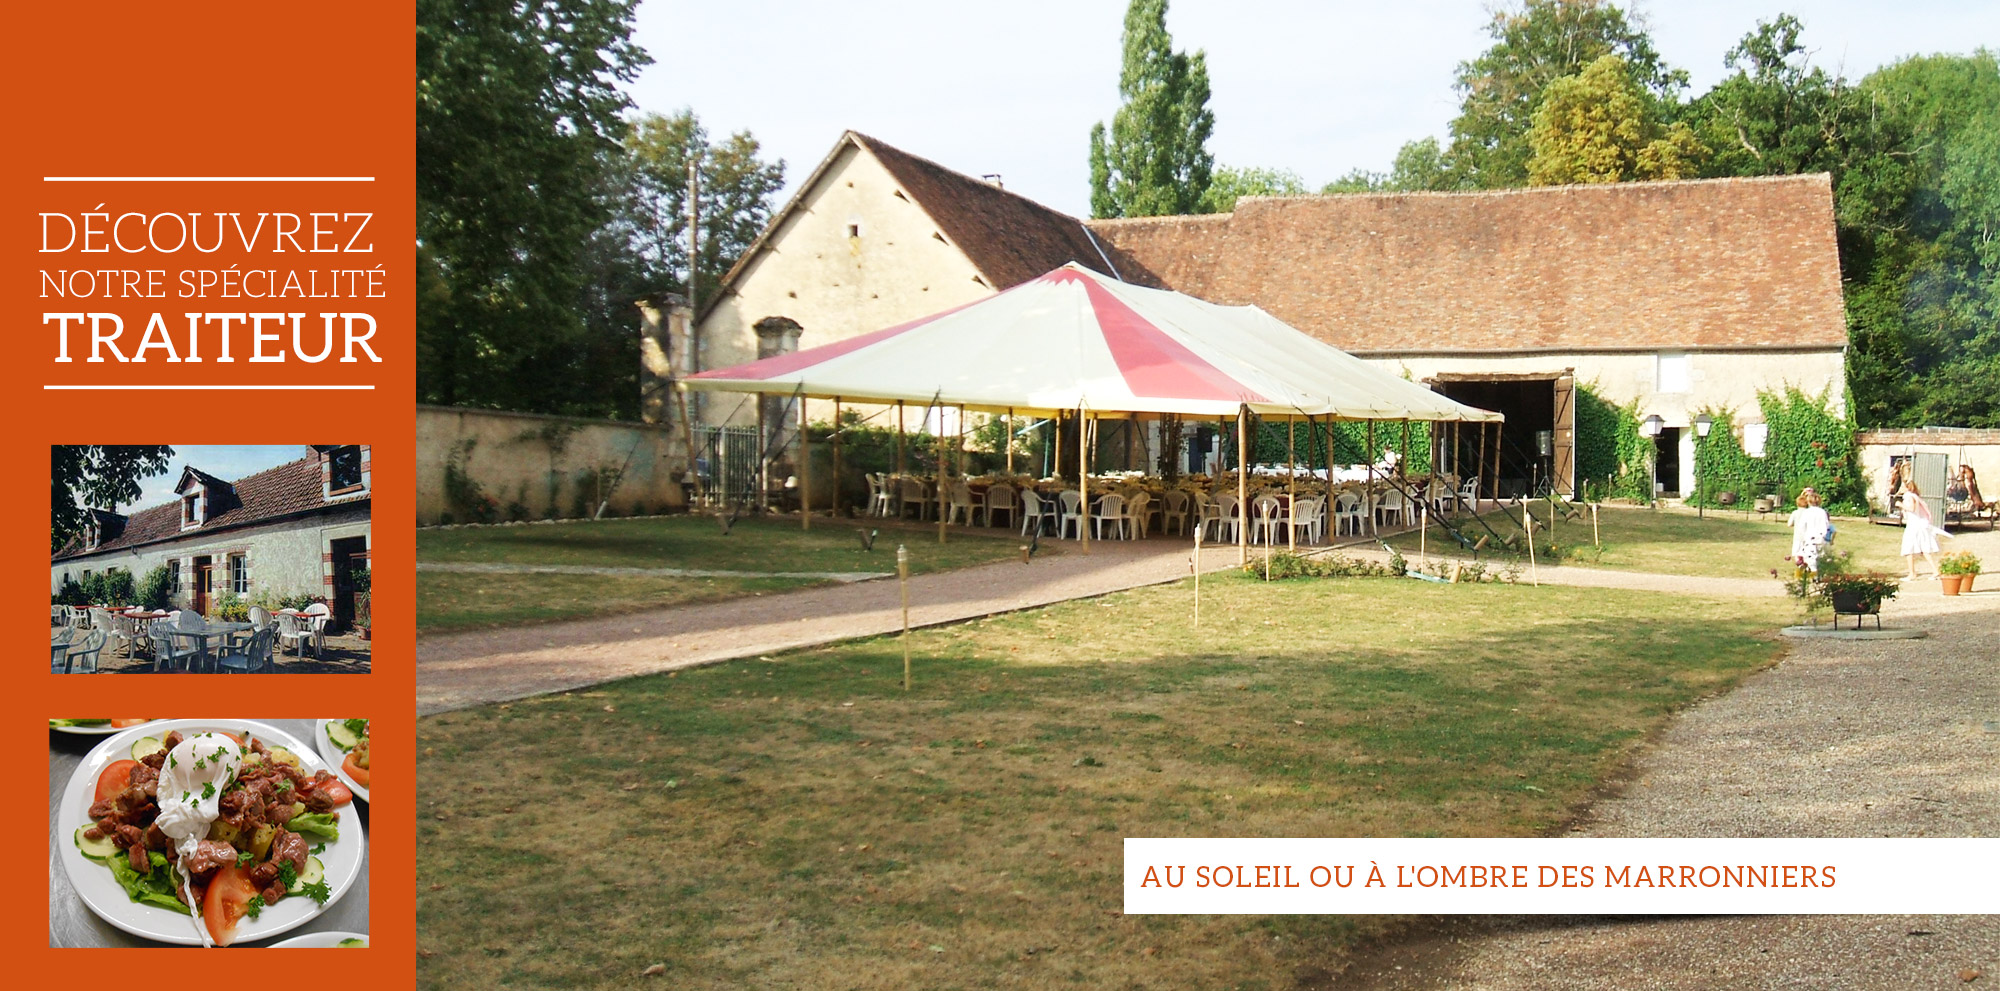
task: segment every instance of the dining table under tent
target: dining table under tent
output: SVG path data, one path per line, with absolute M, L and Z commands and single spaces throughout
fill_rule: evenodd
M 1235 421 L 1239 504 L 1244 504 L 1250 471 L 1248 425 L 1251 416 L 1293 424 L 1369 421 L 1386 421 L 1497 425 L 1503 415 L 1466 405 L 1387 372 L 1295 329 L 1255 306 L 1223 306 L 1177 292 L 1128 284 L 1072 263 L 995 295 L 926 317 L 836 342 L 686 376 L 680 390 L 781 395 L 797 400 L 800 444 L 807 442 L 806 399 L 951 408 L 998 415 L 1042 417 L 1073 416 L 1081 427 L 1074 452 L 1087 506 L 1091 440 L 1099 419 L 1198 418 Z M 1247 559 L 1249 526 L 1236 527 L 1239 558 Z M 802 525 L 810 527 L 810 491 L 801 492 Z M 939 457 L 938 476 L 942 491 L 946 459 Z M 810 486 L 802 468 L 799 485 Z

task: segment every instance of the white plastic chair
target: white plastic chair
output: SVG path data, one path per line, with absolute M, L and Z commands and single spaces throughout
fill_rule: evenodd
M 326 627 L 332 618 L 330 606 L 323 602 L 315 602 L 304 608 L 304 626 L 311 635 L 311 641 L 315 656 L 323 655 Z
M 1023 506 L 1021 536 L 1027 536 L 1031 528 L 1038 534 L 1045 532 L 1047 527 L 1055 518 L 1054 508 L 1033 489 L 1023 488 L 1020 494 Z
M 285 613 L 279 613 L 274 616 L 281 653 L 285 645 L 292 645 L 300 659 L 304 657 L 305 644 L 310 640 L 312 635 L 308 625 L 302 622 L 301 618 Z
M 890 516 L 891 496 L 889 483 L 884 473 L 866 473 L 864 477 L 869 487 L 868 516 L 880 518 Z
M 1190 522 L 1190 510 L 1193 500 L 1189 492 L 1178 489 L 1172 489 L 1164 493 L 1162 500 L 1162 534 L 1178 533 L 1182 535 L 1187 535 Z
M 1478 490 L 1480 477 L 1476 475 L 1468 478 L 1461 483 L 1458 494 L 1458 499 L 1461 506 L 1469 509 L 1476 514 L 1478 512 L 1479 500 Z
M 1018 511 L 1013 487 L 1004 483 L 997 483 L 992 485 L 985 491 L 980 508 L 984 524 L 989 527 L 998 526 L 995 520 L 996 514 L 1007 514 L 1009 525 L 1013 523 Z
M 1409 522 L 1408 504 L 1401 490 L 1391 488 L 1382 495 L 1376 507 L 1376 515 L 1378 523 L 1389 523 L 1393 520 L 1395 526 L 1407 526 Z
M 900 497 L 899 516 L 906 516 L 911 508 L 916 508 L 916 518 L 921 521 L 930 518 L 929 493 L 926 486 L 919 480 L 912 478 L 903 478 L 898 480 Z
M 1290 526 L 1290 517 L 1282 501 L 1274 495 L 1267 494 L 1256 497 L 1252 502 L 1255 519 L 1255 534 L 1258 540 L 1268 545 L 1274 543 L 1276 533 Z
M 1365 530 L 1365 511 L 1361 498 L 1353 492 L 1344 491 L 1336 494 L 1335 509 L 1335 532 L 1337 536 L 1343 534 L 1359 535 Z
M 1115 531 L 1121 538 L 1125 535 L 1127 519 L 1124 512 L 1124 498 L 1116 493 L 1110 493 L 1100 497 L 1090 516 L 1094 536 L 1098 539 L 1103 539 L 1104 524 L 1111 523 Z
M 106 643 L 108 635 L 104 629 L 91 629 L 80 642 L 74 644 L 65 652 L 62 669 L 63 673 L 84 673 L 84 665 L 88 665 L 88 673 L 97 673 L 99 656 Z
M 955 479 L 947 482 L 945 498 L 942 500 L 946 523 L 956 522 L 970 526 L 974 505 L 969 487 L 964 481 Z
M 1127 500 L 1123 515 L 1130 539 L 1142 539 L 1147 536 L 1151 516 L 1159 511 L 1152 505 L 1152 495 L 1143 491 L 1135 493 Z
M 273 643 L 278 632 L 275 627 L 266 626 L 256 630 L 246 643 L 221 654 L 215 661 L 217 673 L 247 673 L 268 672 L 274 669 L 272 658 Z
M 1215 497 L 1213 522 L 1216 530 L 1216 539 L 1221 542 L 1236 543 L 1244 523 L 1241 507 L 1236 496 L 1232 493 L 1223 493 Z
M 1073 532 L 1079 539 L 1084 521 L 1081 492 L 1077 490 L 1064 490 L 1057 495 L 1059 510 L 1057 537 L 1068 538 Z
M 1312 544 L 1321 542 L 1323 522 L 1324 499 L 1316 497 L 1302 497 L 1295 501 L 1289 524 L 1293 531 L 1293 538 L 1298 539 L 1299 531 L 1303 531 L 1303 541 Z
M 196 652 L 190 641 L 172 636 L 176 625 L 170 617 L 151 621 L 148 625 L 148 638 L 152 660 L 152 669 L 156 672 L 170 670 L 177 664 L 186 667 Z

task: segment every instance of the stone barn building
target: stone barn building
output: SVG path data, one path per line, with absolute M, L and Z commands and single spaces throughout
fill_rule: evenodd
M 123 514 L 92 508 L 86 530 L 51 557 L 51 592 L 93 573 L 123 569 L 137 580 L 156 567 L 168 568 L 174 606 L 207 614 L 218 596 L 230 592 L 247 599 L 268 591 L 274 598 L 306 594 L 327 600 L 342 628 L 354 619 L 353 570 L 368 567 L 371 526 L 370 445 L 310 445 L 301 458 L 230 482 L 188 466 L 176 484 L 176 501 Z
M 1693 418 L 1704 409 L 1730 411 L 1737 430 L 1761 430 L 1757 393 L 1791 386 L 1845 408 L 1845 327 L 1830 181 L 1826 175 L 1555 187 L 1459 193 L 1393 193 L 1242 199 L 1229 214 L 1084 221 L 854 132 L 847 132 L 689 322 L 658 321 L 653 333 L 692 326 L 657 348 L 647 385 L 659 391 L 671 377 L 845 339 L 989 296 L 1071 261 L 1127 281 L 1180 291 L 1221 304 L 1255 304 L 1304 332 L 1463 401 L 1505 412 L 1500 490 L 1517 491 L 1540 475 L 1573 492 L 1575 392 L 1580 385 L 1607 402 L 1661 418 L 1655 465 L 1657 486 L 1669 495 L 1692 490 Z M 755 423 L 757 407 L 736 397 L 691 395 L 695 425 Z

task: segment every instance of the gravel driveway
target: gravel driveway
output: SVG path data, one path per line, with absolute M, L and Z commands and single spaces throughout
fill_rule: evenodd
M 1986 724 L 2000 725 L 2000 575 L 1988 574 L 1977 594 L 1945 599 L 1931 582 L 1912 586 L 1886 608 L 1888 623 L 1926 628 L 1931 637 L 1917 641 L 1798 641 L 1785 661 L 1725 696 L 1689 710 L 1636 762 L 1623 793 L 1599 803 L 1579 826 L 1579 836 L 2000 836 L 2000 735 Z M 1834 988 L 1841 989 L 1963 988 L 2000 984 L 2000 915 L 1979 916 L 1774 916 L 1667 918 L 1463 918 L 1428 921 L 1411 936 L 1358 957 L 1334 986 L 1370 991 L 1580 989 Z M 1954 546 L 2000 561 L 2000 541 L 1989 534 L 1963 534 Z

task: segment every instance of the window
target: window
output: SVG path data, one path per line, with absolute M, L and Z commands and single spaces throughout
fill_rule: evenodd
M 169 587 L 170 593 L 177 594 L 182 591 L 181 570 L 181 563 L 179 559 L 170 559 L 168 563 L 169 575 Z
M 198 495 L 189 495 L 182 498 L 183 517 L 182 522 L 183 527 L 191 527 L 199 524 L 198 509 Z
M 329 486 L 330 493 L 340 493 L 345 491 L 359 488 L 363 485 L 361 448 L 357 445 L 336 447 L 329 456 L 330 473 Z
M 247 595 L 249 591 L 249 585 L 247 567 L 247 557 L 243 554 L 231 554 L 228 558 L 228 573 L 230 590 L 237 595 Z
M 1657 357 L 1656 393 L 1685 393 L 1690 391 L 1690 382 L 1689 357 L 1686 353 L 1662 352 Z
M 1764 458 L 1767 452 L 1769 427 L 1767 423 L 1749 423 L 1743 427 L 1743 446 L 1745 455 L 1752 458 Z

